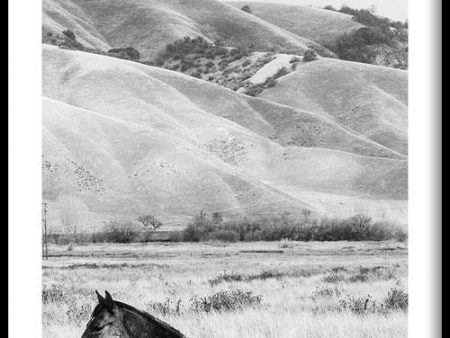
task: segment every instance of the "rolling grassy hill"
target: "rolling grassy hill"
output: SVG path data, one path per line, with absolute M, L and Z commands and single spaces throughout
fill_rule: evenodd
M 377 66 L 339 60 L 322 58 L 316 61 L 304 64 L 295 71 L 279 79 L 278 85 L 263 92 L 261 97 L 286 105 L 315 112 L 331 118 L 341 125 L 401 154 L 406 155 L 408 150 L 407 135 L 408 126 L 407 91 L 408 72 L 402 70 L 398 70 Z
M 407 165 L 406 156 L 365 136 L 340 123 L 330 112 L 296 108 L 296 102 L 279 104 L 263 98 L 254 98 L 234 92 L 217 85 L 176 72 L 111 57 L 61 49 L 44 45 L 43 58 L 44 110 L 43 157 L 44 197 L 56 210 L 58 197 L 72 194 L 84 202 L 92 214 L 92 219 L 101 220 L 117 217 L 135 218 L 141 213 L 152 212 L 168 224 L 183 222 L 199 211 L 222 211 L 224 216 L 273 214 L 288 211 L 299 214 L 305 207 L 317 212 L 329 212 L 339 214 L 375 210 L 383 209 L 386 217 L 404 221 L 405 211 L 407 192 Z M 393 85 L 384 83 L 381 75 L 372 81 L 401 101 L 403 93 Z M 280 85 L 299 74 L 300 70 L 286 76 Z
M 87 1 L 81 0 L 44 0 L 43 11 L 43 32 L 44 38 L 48 33 L 55 34 L 60 32 L 64 27 L 74 32 L 87 47 L 102 49 L 131 46 L 137 49 L 141 54 L 143 59 L 152 59 L 166 44 L 187 36 L 194 37 L 201 36 L 209 41 L 222 40 L 226 46 L 251 46 L 255 49 L 261 51 L 276 49 L 296 51 L 300 53 L 312 46 L 320 51 L 324 55 L 334 55 L 329 51 L 316 43 L 233 7 L 215 0 L 94 0 Z
M 252 14 L 266 21 L 293 33 L 304 37 L 321 44 L 329 44 L 333 42 L 340 36 L 345 33 L 350 33 L 362 27 L 362 25 L 354 21 L 351 16 L 341 13 L 329 11 L 324 9 L 284 4 L 277 4 L 274 0 L 274 3 L 261 3 L 253 2 L 249 3 L 243 2 L 228 2 L 228 4 L 237 8 L 241 8 L 245 5 L 249 5 L 251 9 Z

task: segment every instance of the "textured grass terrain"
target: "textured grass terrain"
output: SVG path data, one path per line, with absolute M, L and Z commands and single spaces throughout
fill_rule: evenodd
M 250 6 L 252 14 L 262 19 L 286 30 L 321 44 L 328 44 L 333 42 L 340 36 L 345 33 L 350 33 L 362 27 L 362 25 L 352 20 L 351 16 L 345 14 L 312 7 L 288 5 L 273 3 L 262 3 L 252 2 L 248 4 L 244 2 L 233 2 L 227 4 L 240 8 L 246 4 Z
M 305 208 L 316 210 L 351 214 L 368 211 L 370 215 L 380 217 L 377 207 L 383 206 L 384 217 L 405 217 L 394 209 L 405 211 L 407 163 L 404 156 L 343 127 L 324 114 L 318 114 L 239 94 L 216 85 L 175 72 L 109 57 L 45 46 L 44 51 L 44 168 L 44 196 L 51 204 L 61 195 L 75 195 L 83 201 L 91 212 L 105 220 L 115 216 L 135 218 L 141 213 L 152 211 L 169 223 L 185 221 L 202 209 L 210 212 L 218 210 L 230 215 L 256 215 L 261 213 L 300 212 Z M 52 204 L 51 208 L 56 221 L 58 207 Z
M 252 46 L 257 50 L 266 51 L 272 48 L 279 48 L 303 51 L 309 46 L 315 46 L 325 54 L 333 54 L 311 40 L 304 38 L 226 4 L 213 0 L 190 0 L 186 1 L 170 0 L 96 0 L 90 1 L 72 0 L 68 1 L 56 0 L 45 0 L 43 8 L 43 29 L 45 35 L 48 31 L 55 32 L 60 32 L 63 27 L 71 29 L 88 47 L 105 48 L 132 46 L 138 50 L 144 59 L 151 58 L 168 43 L 186 36 L 194 37 L 201 36 L 212 42 L 218 39 L 223 40 L 227 46 Z
M 192 244 L 103 245 L 75 246 L 68 252 L 66 246 L 50 246 L 51 258 L 43 263 L 43 321 L 44 337 L 79 337 L 96 303 L 94 290 L 108 290 L 117 299 L 154 314 L 178 328 L 189 337 L 361 337 L 407 337 L 407 312 L 393 305 L 404 305 L 404 297 L 392 298 L 392 289 L 397 290 L 398 297 L 408 292 L 407 279 L 407 248 L 405 244 L 387 242 L 381 243 L 367 242 L 301 243 L 291 242 L 222 244 L 212 243 Z M 208 297 L 217 293 L 238 294 L 239 290 L 261 297 L 260 303 L 254 301 L 237 309 L 206 312 L 198 308 L 193 310 L 191 298 Z M 358 302 L 367 303 L 366 309 Z M 391 291 L 390 301 L 385 302 Z
M 261 96 L 272 101 L 299 108 L 316 112 L 332 118 L 344 126 L 362 135 L 403 155 L 407 155 L 407 116 L 407 83 L 408 75 L 406 71 L 389 69 L 382 67 L 331 59 L 320 59 L 297 68 L 297 71 L 279 79 L 279 85 L 264 91 Z

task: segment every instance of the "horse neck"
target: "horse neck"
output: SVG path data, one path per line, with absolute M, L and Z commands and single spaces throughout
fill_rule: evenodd
M 184 335 L 178 334 L 177 330 L 174 329 L 165 323 L 156 318 L 149 314 L 138 310 L 124 303 L 116 302 L 122 318 L 123 324 L 130 337 L 131 338 L 142 337 L 142 332 L 164 333 L 161 337 L 182 337 Z
M 141 332 L 148 332 L 153 331 L 157 328 L 162 328 L 161 322 L 157 319 L 150 315 L 140 311 L 125 304 L 125 306 L 119 306 L 119 311 L 121 312 L 121 316 L 124 326 L 131 338 L 137 337 L 141 337 Z

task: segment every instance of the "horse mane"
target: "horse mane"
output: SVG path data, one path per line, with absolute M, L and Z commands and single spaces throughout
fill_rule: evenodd
M 168 324 L 159 319 L 152 315 L 146 312 L 139 310 L 132 306 L 128 304 L 118 301 L 114 300 L 114 303 L 120 307 L 124 308 L 139 315 L 143 317 L 147 320 L 155 323 L 162 327 L 164 329 L 170 332 L 179 336 L 180 337 L 185 337 L 182 333 Z
M 130 305 L 119 301 L 113 300 L 113 301 L 117 306 L 128 310 L 141 316 L 145 319 L 159 326 L 163 329 L 168 331 L 173 334 L 181 338 L 181 337 L 185 338 L 185 336 L 179 331 L 168 324 L 148 313 L 137 309 Z M 90 320 L 87 325 L 105 308 L 99 302 L 94 309 Z

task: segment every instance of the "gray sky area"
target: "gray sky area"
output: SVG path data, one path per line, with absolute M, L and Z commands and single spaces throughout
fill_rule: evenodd
M 282 3 L 294 5 L 321 7 L 328 5 L 332 5 L 337 8 L 340 8 L 343 3 L 353 8 L 368 8 L 375 4 L 377 10 L 377 14 L 396 20 L 403 21 L 408 18 L 408 0 L 225 0 L 228 1 L 245 1 L 250 3 L 253 2 Z

